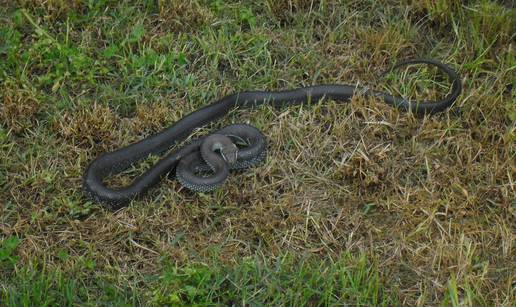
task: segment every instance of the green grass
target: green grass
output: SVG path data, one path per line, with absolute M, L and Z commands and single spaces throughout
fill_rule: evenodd
M 514 300 L 515 152 L 515 10 L 508 1 L 392 1 L 282 0 L 278 1 L 130 0 L 19 0 L 0 4 L 0 267 L 1 305 L 46 304 L 51 305 L 74 304 L 247 304 L 328 305 L 345 304 L 510 306 Z M 232 175 L 223 188 L 211 194 L 191 195 L 170 178 L 123 210 L 112 213 L 82 197 L 81 176 L 88 163 L 103 152 L 116 149 L 165 128 L 189 112 L 232 92 L 256 89 L 285 89 L 324 83 L 362 84 L 415 99 L 437 99 L 446 94 L 449 84 L 434 70 L 419 65 L 382 75 L 394 62 L 413 57 L 435 58 L 458 69 L 465 91 L 450 110 L 432 117 L 418 117 L 395 110 L 377 101 L 356 97 L 350 104 L 340 105 L 333 102 L 275 110 L 267 107 L 235 112 L 218 123 L 195 132 L 196 136 L 230 123 L 249 122 L 264 132 L 270 145 L 267 163 L 246 173 Z M 109 182 L 124 185 L 160 158 L 152 157 Z
M 111 280 L 117 276 L 115 269 L 110 276 L 103 276 L 95 271 L 95 262 L 87 259 L 75 259 L 70 271 L 65 271 L 49 267 L 43 264 L 30 264 L 23 266 L 13 266 L 17 263 L 11 259 L 11 266 L 3 271 L 5 278 L 1 283 L 0 302 L 7 306 L 42 306 L 71 305 L 87 303 L 93 305 L 139 305 L 143 304 L 180 306 L 185 305 L 288 305 L 295 306 L 313 304 L 330 306 L 335 304 L 374 305 L 390 306 L 395 302 L 382 290 L 377 267 L 368 263 L 365 257 L 354 258 L 348 255 L 341 257 L 335 261 L 325 261 L 309 256 L 295 258 L 290 254 L 274 259 L 266 260 L 248 257 L 233 265 L 222 265 L 216 261 L 210 264 L 192 263 L 187 266 L 179 266 L 172 264 L 168 258 L 162 258 L 159 273 L 142 275 L 135 272 L 130 280 Z M 3 242 L 1 249 L 2 257 L 12 257 L 13 249 L 18 242 L 14 237 Z M 71 260 L 65 252 L 61 252 L 59 261 L 64 262 Z

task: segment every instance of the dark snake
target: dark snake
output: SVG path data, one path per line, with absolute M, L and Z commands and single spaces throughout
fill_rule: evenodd
M 451 91 L 440 101 L 412 101 L 383 92 L 359 86 L 345 85 L 318 85 L 283 91 L 249 91 L 232 94 L 187 115 L 169 127 L 158 133 L 120 149 L 101 155 L 88 166 L 83 177 L 83 186 L 85 194 L 93 201 L 102 203 L 112 210 L 120 208 L 158 183 L 163 176 L 175 170 L 178 181 L 188 189 L 199 192 L 207 192 L 220 186 L 226 178 L 230 169 L 239 169 L 253 166 L 265 159 L 266 147 L 265 137 L 255 128 L 244 124 L 227 126 L 213 134 L 199 138 L 169 154 L 136 179 L 128 186 L 119 188 L 110 188 L 102 182 L 108 177 L 121 172 L 140 160 L 152 154 L 161 153 L 187 138 L 194 129 L 205 125 L 227 114 L 235 108 L 252 108 L 266 103 L 276 107 L 290 106 L 305 103 L 315 103 L 324 99 L 345 102 L 350 101 L 353 96 L 358 94 L 364 97 L 375 97 L 396 108 L 418 114 L 431 114 L 440 112 L 451 106 L 461 92 L 461 83 L 459 75 L 450 67 L 438 61 L 425 59 L 403 61 L 393 66 L 388 71 L 407 65 L 416 64 L 425 64 L 436 67 L 447 75 L 451 85 Z

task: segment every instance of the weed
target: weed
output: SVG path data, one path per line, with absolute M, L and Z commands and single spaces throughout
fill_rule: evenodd
M 8 268 L 13 267 L 18 262 L 19 258 L 14 253 L 20 242 L 20 240 L 16 237 L 9 237 L 7 238 L 2 240 L 0 246 L 0 266 L 2 269 L 6 267 Z

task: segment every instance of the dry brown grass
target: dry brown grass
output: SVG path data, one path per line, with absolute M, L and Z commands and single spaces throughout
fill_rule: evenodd
M 177 32 L 183 32 L 190 31 L 201 28 L 209 23 L 214 18 L 212 12 L 196 0 L 158 0 L 158 5 L 160 20 L 158 24 L 163 30 L 164 32 L 168 32 L 172 31 Z
M 0 119 L 8 129 L 15 133 L 20 134 L 34 127 L 37 122 L 37 115 L 41 110 L 40 102 L 38 100 L 31 89 L 24 89 L 16 88 L 13 84 L 6 83 L 2 88 L 2 103 L 0 106 Z
M 59 136 L 69 144 L 73 144 L 78 147 L 83 147 L 90 148 L 95 146 L 100 143 L 106 146 L 104 150 L 112 146 L 116 140 L 119 120 L 118 116 L 108 107 L 96 104 L 86 107 L 80 107 L 63 114 L 55 119 L 53 123 L 53 129 Z

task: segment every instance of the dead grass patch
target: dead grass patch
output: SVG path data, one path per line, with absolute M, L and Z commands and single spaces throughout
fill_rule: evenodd
M 202 5 L 196 0 L 158 0 L 158 5 L 160 26 L 164 32 L 170 32 L 168 31 L 179 32 L 192 31 L 203 27 L 209 24 L 214 17 L 209 9 Z
M 70 111 L 65 111 L 63 115 L 55 119 L 52 126 L 54 131 L 62 137 L 71 141 L 75 146 L 84 147 L 89 147 L 96 146 L 101 143 L 105 149 L 113 146 L 117 139 L 117 135 L 119 118 L 109 107 L 94 103 L 91 107 L 79 107 Z
M 35 95 L 30 89 L 18 88 L 10 85 L 7 80 L 2 88 L 2 103 L 0 106 L 0 121 L 5 125 L 6 129 L 11 130 L 15 133 L 21 134 L 27 130 L 33 128 L 37 123 L 37 116 L 41 109 L 41 104 Z

